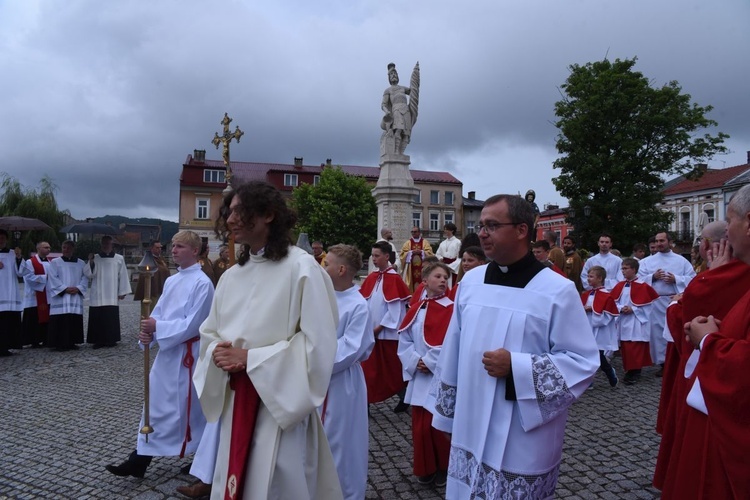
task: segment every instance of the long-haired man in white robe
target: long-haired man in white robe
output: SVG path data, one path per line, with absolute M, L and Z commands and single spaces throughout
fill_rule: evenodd
M 142 477 L 154 456 L 184 456 L 196 451 L 206 424 L 192 381 L 193 365 L 199 354 L 199 327 L 209 313 L 214 293 L 213 283 L 202 271 L 197 261 L 201 245 L 201 238 L 193 231 L 180 231 L 172 238 L 172 255 L 179 272 L 166 280 L 163 292 L 150 317 L 141 321 L 139 345 L 150 350 L 153 342 L 158 343 L 159 349 L 150 372 L 150 424 L 153 429 L 151 434 L 137 434 L 137 449 L 121 465 L 107 465 L 107 470 L 116 475 Z M 139 429 L 145 424 L 142 418 Z
M 201 352 L 194 380 L 207 420 L 221 420 L 218 456 L 213 481 L 212 498 L 279 499 L 341 499 L 342 494 L 335 466 L 317 409 L 323 403 L 332 373 L 337 345 L 338 313 L 332 283 L 324 269 L 305 251 L 292 245 L 290 232 L 297 219 L 278 190 L 264 182 L 254 181 L 239 186 L 225 197 L 216 225 L 220 234 L 230 230 L 236 242 L 242 245 L 238 262 L 222 275 L 209 316 L 201 327 Z
M 481 498 L 514 498 L 537 499 L 553 497 L 559 471 L 567 409 L 587 388 L 599 365 L 597 347 L 574 284 L 537 261 L 529 251 L 530 233 L 533 229 L 535 216 L 530 204 L 514 195 L 496 195 L 487 200 L 481 213 L 479 237 L 490 263 L 471 270 L 463 277 L 455 299 L 454 312 L 445 338 L 427 403 L 433 414 L 433 427 L 452 434 L 446 498 L 455 499 Z

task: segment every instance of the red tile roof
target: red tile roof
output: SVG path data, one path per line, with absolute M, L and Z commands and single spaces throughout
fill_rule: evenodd
M 719 188 L 732 179 L 750 170 L 750 163 L 722 169 L 707 169 L 705 173 L 697 180 L 689 180 L 684 178 L 680 181 L 668 186 L 662 193 L 666 196 L 717 188 Z
M 256 180 L 266 180 L 267 173 L 272 171 L 276 172 L 297 173 L 302 172 L 312 174 L 319 174 L 324 167 L 319 165 L 315 166 L 304 165 L 297 168 L 292 164 L 245 162 L 230 161 L 232 170 L 237 179 L 245 181 Z M 411 174 L 414 181 L 454 184 L 461 184 L 461 181 L 448 172 L 431 171 L 411 169 Z M 334 165 L 336 167 L 340 166 L 345 173 L 375 181 L 379 178 L 380 167 L 344 165 Z M 223 168 L 223 161 L 217 160 L 206 160 L 201 163 L 195 162 L 189 154 L 185 165 L 198 166 L 209 168 Z

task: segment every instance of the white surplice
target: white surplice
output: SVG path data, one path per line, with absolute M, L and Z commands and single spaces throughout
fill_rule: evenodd
M 156 321 L 156 329 L 154 333 L 154 342 L 158 344 L 159 349 L 150 371 L 150 423 L 154 430 L 145 442 L 146 435 L 137 433 L 137 451 L 139 455 L 162 456 L 179 456 L 184 442 L 189 418 L 191 440 L 186 443 L 185 455 L 193 452 L 197 449 L 206 421 L 190 376 L 190 369 L 182 364 L 188 349 L 187 341 L 199 336 L 199 327 L 208 315 L 211 307 L 214 291 L 212 282 L 202 271 L 199 264 L 194 264 L 167 279 L 161 296 L 151 315 Z M 197 363 L 200 343 L 196 340 L 190 347 L 193 358 Z M 188 393 L 191 399 L 188 415 Z M 140 427 L 144 425 L 142 417 Z
M 47 286 L 47 281 L 51 262 L 47 260 L 42 261 L 35 255 L 21 264 L 20 269 L 24 282 L 23 309 L 37 307 L 37 301 L 36 292 L 43 292 Z M 32 259 L 42 264 L 45 271 L 45 274 L 35 274 L 35 271 Z M 48 304 L 51 298 L 49 291 L 46 292 Z
M 261 399 L 257 417 L 243 494 L 247 499 L 341 499 L 342 495 L 337 473 L 326 437 L 316 409 L 323 403 L 329 384 L 336 353 L 338 314 L 333 287 L 329 277 L 313 257 L 297 247 L 289 247 L 289 255 L 277 262 L 253 254 L 245 265 L 234 265 L 222 275 L 209 316 L 201 327 L 201 353 L 194 380 L 205 415 L 210 422 L 221 418 L 220 442 L 213 482 L 212 498 L 223 499 L 226 490 L 234 398 L 229 386 L 229 375 L 213 363 L 212 354 L 219 341 L 230 341 L 234 347 L 247 349 L 246 371 Z
M 625 306 L 629 307 L 633 310 L 632 314 L 620 314 L 618 318 L 617 325 L 619 332 L 620 341 L 650 342 L 650 325 L 649 321 L 652 304 L 638 306 L 632 303 L 630 291 L 632 287 L 624 286 L 621 294 L 616 303 L 620 310 Z
M 437 363 L 441 350 L 442 345 L 432 346 L 426 343 L 424 336 L 424 325 L 427 308 L 421 308 L 412 324 L 406 329 L 400 332 L 398 350 L 398 355 L 402 365 L 403 379 L 408 382 L 404 400 L 407 404 L 416 406 L 425 407 L 430 386 L 437 367 Z M 417 365 L 420 358 L 431 372 L 425 374 L 417 369 Z M 449 298 L 443 297 L 435 301 L 445 307 L 449 307 L 452 302 Z
M 599 366 L 599 355 L 594 338 L 573 283 L 547 268 L 539 271 L 523 289 L 484 283 L 486 265 L 465 274 L 457 293 L 453 316 L 444 342 L 428 400 L 428 408 L 433 414 L 433 427 L 452 434 L 446 498 L 455 499 L 482 498 L 552 498 L 559 470 L 568 407 L 585 391 Z M 506 379 L 489 376 L 482 363 L 483 353 L 502 347 L 510 351 L 516 401 L 506 400 Z
M 659 295 L 658 299 L 653 302 L 650 312 L 650 351 L 651 357 L 655 364 L 663 364 L 665 360 L 667 342 L 671 340 L 671 334 L 668 339 L 664 336 L 666 317 L 666 310 L 671 301 L 670 297 L 678 293 L 682 293 L 696 274 L 692 264 L 678 253 L 670 252 L 658 252 L 640 261 L 639 266 L 638 276 L 641 281 L 652 286 Z M 676 282 L 668 284 L 661 280 L 654 280 L 653 275 L 659 269 L 673 274 Z
M 61 257 L 51 260 L 48 271 L 47 290 L 50 309 L 50 315 L 71 314 L 83 315 L 83 300 L 88 288 L 88 280 L 85 276 L 83 271 L 85 264 L 84 260 L 78 259 L 74 262 L 65 262 Z M 78 293 L 74 294 L 64 293 L 69 286 L 78 288 Z
M 593 311 L 586 312 L 598 349 L 604 351 L 617 351 L 619 348 L 617 322 L 617 317 L 605 310 L 600 314 Z M 589 296 L 587 302 L 586 306 L 593 306 L 595 295 L 593 291 Z
M 446 264 L 450 267 L 454 274 L 457 274 L 460 266 L 459 252 L 461 247 L 461 240 L 454 236 L 450 237 L 450 238 L 443 240 L 440 244 L 436 253 L 435 254 L 441 262 L 445 259 L 454 259 L 454 261 Z
M 97 253 L 94 258 L 94 271 L 91 270 L 91 266 L 87 263 L 84 268 L 84 272 L 87 278 L 92 279 L 91 284 L 89 297 L 91 307 L 107 306 L 118 306 L 118 297 L 132 293 L 127 268 L 124 259 L 122 255 L 116 254 L 112 257 L 103 258 Z
M 339 314 L 339 323 L 337 331 L 338 345 L 331 380 L 321 416 L 339 477 L 344 498 L 348 500 L 360 500 L 364 498 L 367 484 L 369 442 L 367 392 L 364 375 L 360 363 L 368 358 L 373 348 L 375 341 L 367 303 L 356 285 L 346 290 L 335 292 Z
M 22 298 L 18 288 L 18 283 L 17 278 L 23 276 L 20 271 L 16 263 L 15 251 L 11 250 L 8 252 L 0 252 L 0 261 L 3 265 L 0 271 L 0 312 L 12 311 L 19 312 L 22 310 Z
M 622 259 L 614 254 L 608 252 L 607 254 L 598 253 L 588 258 L 585 263 L 581 275 L 581 279 L 584 290 L 590 290 L 592 287 L 588 285 L 587 276 L 590 269 L 595 266 L 600 266 L 604 268 L 606 272 L 606 277 L 604 282 L 604 286 L 607 290 L 611 290 L 619 282 L 625 280 L 621 270 L 622 264 Z

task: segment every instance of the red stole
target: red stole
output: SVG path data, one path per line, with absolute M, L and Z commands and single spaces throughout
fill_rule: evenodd
M 192 351 L 192 347 L 194 343 L 200 340 L 200 336 L 196 336 L 184 342 L 187 349 L 182 362 L 183 366 L 189 369 L 189 380 L 192 381 L 188 384 L 187 417 L 186 433 L 179 457 L 183 459 L 187 443 L 192 440 L 190 422 L 191 409 L 192 391 L 193 387 L 192 382 L 193 373 L 192 369 L 195 360 Z
M 37 311 L 38 323 L 43 324 L 49 322 L 49 306 L 47 301 L 46 286 L 44 290 L 35 292 L 37 303 Z M 46 273 L 45 268 L 37 256 L 35 256 L 30 259 L 33 266 L 35 275 L 45 275 Z
M 448 297 L 444 295 L 436 297 L 423 299 L 418 306 L 410 308 L 407 313 L 398 330 L 399 333 L 408 328 L 413 324 L 421 308 L 425 306 L 424 337 L 426 344 L 433 346 L 439 346 L 443 343 L 451 317 L 453 310 L 453 301 L 449 299 L 450 305 L 441 304 L 438 300 Z
M 634 281 L 636 280 L 629 281 L 625 280 L 616 284 L 610 293 L 613 299 L 617 301 L 621 295 L 626 283 L 630 283 L 630 299 L 633 305 L 638 306 L 643 306 L 651 304 L 655 300 L 659 298 L 659 294 L 649 285 L 645 283 Z
M 593 312 L 597 314 L 602 314 L 606 312 L 614 316 L 618 316 L 619 312 L 613 299 L 612 296 L 602 287 L 594 290 L 589 290 L 581 294 L 581 299 L 584 306 L 587 304 L 589 296 L 595 292 L 592 307 Z
M 378 282 L 383 281 L 382 288 L 384 298 L 386 302 L 391 302 L 395 300 L 404 300 L 409 298 L 411 293 L 399 274 L 390 266 L 383 271 L 375 271 L 369 274 L 361 285 L 360 290 L 361 295 L 366 299 L 370 298 Z
M 230 373 L 230 387 L 234 392 L 234 402 L 228 468 L 224 499 L 229 500 L 241 499 L 243 495 L 245 476 L 250 455 L 250 450 L 260 403 L 260 397 L 245 371 Z

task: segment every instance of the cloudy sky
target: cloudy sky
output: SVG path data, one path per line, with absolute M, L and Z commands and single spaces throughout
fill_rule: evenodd
M 536 190 L 538 204 L 565 203 L 553 187 L 555 148 L 554 105 L 571 64 L 638 56 L 637 68 L 658 86 L 675 79 L 697 104 L 715 106 L 710 117 L 719 122 L 718 130 L 728 133 L 731 153 L 714 159 L 709 166 L 721 168 L 745 163 L 750 145 L 750 101 L 747 90 L 750 79 L 750 2 L 746 0 L 473 0 L 465 3 L 452 0 L 370 1 L 348 0 L 258 2 L 234 0 L 110 1 L 0 0 L 0 170 L 33 187 L 47 173 L 59 187 L 58 203 L 78 218 L 111 214 L 160 217 L 176 221 L 181 164 L 194 149 L 206 149 L 208 159 L 222 158 L 210 142 L 226 111 L 245 133 L 240 144 L 231 146 L 232 160 L 291 163 L 296 155 L 312 166 L 331 158 L 334 163 L 374 166 L 378 163 L 382 92 L 387 86 L 386 64 L 395 62 L 405 85 L 416 61 L 421 67 L 420 114 L 408 150 L 413 168 L 449 171 L 482 199 L 496 193 Z

